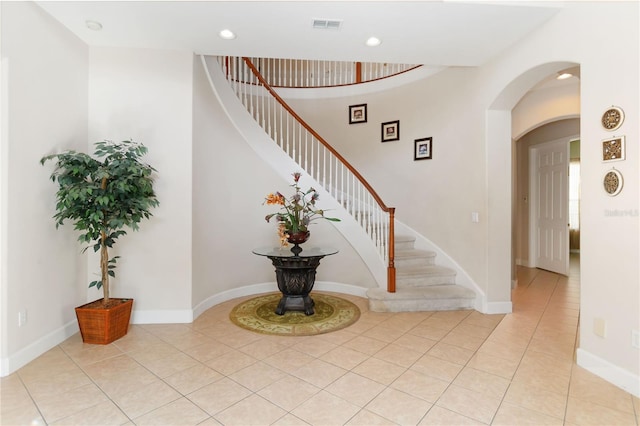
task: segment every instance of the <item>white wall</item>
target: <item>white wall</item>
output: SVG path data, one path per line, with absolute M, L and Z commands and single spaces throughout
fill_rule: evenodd
M 191 320 L 192 253 L 191 249 L 192 175 L 192 54 L 185 52 L 139 49 L 95 48 L 90 49 L 89 92 L 89 140 L 93 142 L 105 139 L 119 140 L 132 139 L 146 145 L 149 151 L 144 160 L 157 169 L 155 188 L 160 206 L 152 211 L 154 216 L 141 224 L 139 233 L 131 231 L 119 239 L 111 255 L 120 255 L 116 279 L 112 281 L 112 297 L 134 297 L 133 322 L 185 322 Z M 98 273 L 98 260 L 90 264 L 90 274 Z M 92 299 L 100 297 L 100 293 L 92 291 Z
M 1 376 L 21 366 L 77 330 L 73 308 L 86 299 L 86 263 L 71 226 L 56 229 L 54 221 L 56 185 L 48 178 L 54 166 L 50 162 L 43 168 L 39 163 L 41 156 L 67 149 L 85 149 L 87 141 L 87 93 L 88 49 L 84 44 L 31 2 L 2 2 L 2 111 L 2 211 L 2 244 L 1 267 L 2 307 Z M 27 311 L 27 323 L 18 327 L 18 311 Z
M 482 195 L 484 184 L 484 167 L 476 161 L 482 157 L 482 117 L 473 117 L 474 110 L 458 107 L 467 103 L 467 96 L 474 71 L 469 69 L 455 69 L 441 72 L 434 76 L 392 90 L 339 98 L 317 100 L 287 99 L 299 115 L 310 124 L 350 162 L 354 165 L 376 190 L 387 205 L 396 207 L 396 218 L 427 237 L 455 259 L 481 286 L 486 285 L 486 268 L 484 264 L 485 235 L 481 225 L 470 223 L 471 211 L 478 211 L 483 222 L 486 212 Z M 433 160 L 414 161 L 414 139 L 433 136 Z M 400 141 L 381 143 L 381 123 L 400 119 Z M 348 105 L 367 103 L 368 122 L 348 125 Z M 454 87 L 460 88 L 461 92 L 451 92 Z M 455 196 L 462 193 L 466 196 Z
M 559 86 L 536 90 L 527 93 L 518 103 L 513 110 L 512 115 L 512 136 L 515 140 L 519 139 L 528 132 L 540 126 L 549 122 L 558 120 L 578 117 L 580 113 L 580 86 L 578 78 L 573 76 L 571 83 Z
M 612 199 L 602 189 L 602 177 L 615 165 L 602 163 L 602 140 L 613 135 L 601 128 L 600 121 L 603 112 L 612 104 L 621 106 L 626 114 L 625 123 L 615 134 L 625 134 L 628 141 L 640 141 L 639 66 L 640 37 L 638 23 L 639 3 L 633 2 L 612 11 L 603 3 L 593 7 L 593 17 L 607 16 L 607 38 L 597 36 L 587 24 L 581 29 L 588 43 L 593 43 L 593 55 L 586 55 L 582 68 L 581 135 L 581 189 L 581 318 L 579 363 L 608 378 L 619 375 L 622 383 L 633 383 L 635 396 L 640 396 L 640 350 L 631 346 L 631 330 L 640 331 L 640 230 L 639 226 L 640 188 L 640 149 L 638 143 L 627 143 L 626 160 L 615 164 L 625 178 L 623 191 Z M 594 334 L 594 319 L 605 319 L 607 331 L 605 339 Z M 624 216 L 610 216 L 607 212 L 617 210 L 632 213 Z M 607 39 L 626 40 L 613 48 Z M 633 25 L 624 24 L 630 21 L 628 16 L 636 16 Z
M 261 204 L 267 193 L 273 188 L 286 185 L 266 164 L 257 157 L 226 116 L 207 80 L 200 58 L 194 56 L 193 123 L 193 221 L 194 225 L 193 244 L 193 305 L 195 306 L 220 293 L 253 284 L 273 281 L 273 269 L 266 259 L 261 259 L 251 253 L 251 248 L 275 243 L 275 228 L 263 221 L 267 212 Z
M 581 136 L 581 313 L 580 346 L 577 363 L 640 396 L 640 358 L 638 349 L 631 347 L 631 331 L 640 329 L 640 281 L 638 265 L 640 254 L 638 237 L 639 155 L 637 144 L 627 148 L 627 160 L 615 165 L 626 176 L 624 192 L 614 198 L 607 196 L 602 189 L 602 178 L 611 165 L 601 162 L 601 140 L 612 135 L 601 127 L 600 118 L 605 109 L 613 104 L 622 106 L 627 114 L 627 120 L 619 132 L 631 140 L 637 140 L 639 131 L 638 78 L 640 71 L 638 63 L 639 42 L 638 23 L 638 2 L 590 2 L 586 3 L 567 3 L 566 8 L 544 27 L 534 33 L 486 70 L 499 77 L 505 71 L 514 71 L 518 68 L 529 69 L 554 60 L 566 60 L 580 64 L 581 78 L 580 132 Z M 603 318 L 607 324 L 607 337 L 601 338 L 592 333 L 594 318 Z M 607 216 L 606 212 L 612 209 L 637 213 L 628 216 L 616 217 Z M 619 40 L 612 45 L 609 40 Z

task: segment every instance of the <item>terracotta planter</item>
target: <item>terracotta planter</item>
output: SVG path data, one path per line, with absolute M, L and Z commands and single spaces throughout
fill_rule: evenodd
M 109 307 L 102 306 L 102 299 L 97 300 L 75 308 L 77 318 L 84 343 L 97 344 L 108 344 L 122 337 L 127 334 L 132 309 L 133 299 L 125 299 L 111 298 Z

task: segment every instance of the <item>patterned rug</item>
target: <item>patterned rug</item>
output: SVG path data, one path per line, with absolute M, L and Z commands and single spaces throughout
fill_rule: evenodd
M 311 296 L 315 303 L 314 308 L 314 315 L 307 316 L 303 312 L 293 311 L 288 311 L 283 315 L 278 315 L 274 312 L 282 295 L 278 292 L 259 296 L 245 301 L 234 307 L 229 314 L 232 322 L 241 327 L 254 332 L 265 334 L 287 336 L 306 336 L 327 333 L 342 329 L 356 322 L 360 316 L 360 310 L 355 304 L 339 297 L 322 293 L 312 292 Z

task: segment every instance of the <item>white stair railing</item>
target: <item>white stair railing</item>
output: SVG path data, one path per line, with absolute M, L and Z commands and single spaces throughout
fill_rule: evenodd
M 314 179 L 333 197 L 338 201 L 366 232 L 375 246 L 376 250 L 387 265 L 387 291 L 395 292 L 394 239 L 394 208 L 387 207 L 370 185 L 346 160 L 292 110 L 266 82 L 250 59 L 235 57 L 218 57 L 217 59 L 230 85 L 238 98 L 253 118 L 279 147 Z
M 257 69 L 269 86 L 274 87 L 308 88 L 317 87 L 329 87 L 356 84 L 377 80 L 406 72 L 421 66 L 421 65 L 358 62 L 336 61 L 325 61 L 263 58 L 250 58 L 251 62 Z M 233 67 L 236 61 L 230 61 L 229 66 Z

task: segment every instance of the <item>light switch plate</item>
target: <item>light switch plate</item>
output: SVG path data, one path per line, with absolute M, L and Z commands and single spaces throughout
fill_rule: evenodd
M 606 336 L 606 322 L 604 319 L 600 318 L 596 318 L 594 319 L 593 330 L 594 334 L 595 334 L 600 337 L 605 338 Z

